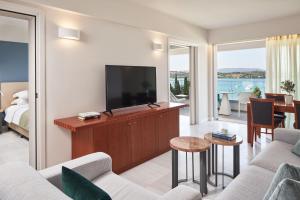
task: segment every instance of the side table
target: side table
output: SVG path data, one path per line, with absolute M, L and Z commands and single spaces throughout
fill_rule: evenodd
M 187 136 L 185 137 L 177 137 L 170 140 L 170 145 L 172 149 L 172 188 L 174 188 L 179 185 L 177 183 L 189 180 L 186 173 L 186 179 L 184 180 L 178 180 L 178 151 L 181 151 L 186 152 L 186 156 L 188 152 L 192 153 L 199 152 L 200 156 L 200 192 L 202 195 L 208 193 L 207 186 L 207 175 L 206 158 L 206 154 L 210 147 L 209 142 L 203 139 L 195 137 L 191 137 Z M 192 169 L 193 171 L 193 175 L 194 173 L 194 169 Z M 187 164 L 187 159 L 186 161 L 186 166 Z M 193 176 L 193 180 L 194 182 L 194 178 Z M 194 163 L 193 166 L 194 168 Z M 187 169 L 187 165 L 186 168 Z
M 217 186 L 218 182 L 218 175 L 222 175 L 222 187 L 225 188 L 224 183 L 224 176 L 227 176 L 231 178 L 235 178 L 240 172 L 240 144 L 242 144 L 243 140 L 242 136 L 236 135 L 236 140 L 228 141 L 223 139 L 215 138 L 217 137 L 212 137 L 212 133 L 206 133 L 204 137 L 207 141 L 211 143 L 211 155 L 208 156 L 212 156 L 212 174 L 215 174 L 215 181 L 214 185 Z M 233 175 L 228 174 L 224 172 L 224 146 L 232 146 L 233 148 Z M 222 173 L 218 172 L 218 145 L 222 145 Z M 211 171 L 210 167 L 208 168 L 209 172 Z

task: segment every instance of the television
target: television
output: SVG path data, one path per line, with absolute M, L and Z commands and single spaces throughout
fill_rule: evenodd
M 153 104 L 157 101 L 156 80 L 156 67 L 136 66 L 107 65 L 105 66 L 106 88 L 106 111 L 112 112 L 110 110 L 121 108 L 134 106 L 138 105 L 149 104 Z

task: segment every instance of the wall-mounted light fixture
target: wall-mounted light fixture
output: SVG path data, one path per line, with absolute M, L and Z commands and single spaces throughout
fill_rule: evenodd
M 154 42 L 153 41 L 152 47 L 154 51 L 163 51 L 163 44 L 162 43 Z
M 80 40 L 80 30 L 73 29 L 61 27 L 59 27 L 58 30 L 58 37 L 60 38 L 67 39 L 76 40 Z

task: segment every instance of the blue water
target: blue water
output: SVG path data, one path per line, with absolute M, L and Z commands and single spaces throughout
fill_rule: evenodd
M 261 90 L 263 95 L 265 91 L 265 79 L 218 79 L 217 82 L 217 93 L 222 92 L 233 92 L 233 94 L 229 94 L 229 99 L 232 100 L 237 100 L 238 98 L 238 94 L 241 92 L 251 92 L 255 86 L 258 86 Z M 183 86 L 184 80 L 184 78 L 178 78 L 178 80 L 181 86 Z M 170 84 L 174 85 L 175 80 L 171 78 L 170 79 Z
M 260 88 L 262 92 L 262 96 L 264 94 L 265 90 L 265 79 L 218 79 L 217 84 L 217 91 L 218 93 L 222 91 L 229 92 L 233 92 L 233 94 L 229 94 L 229 99 L 232 100 L 237 100 L 238 98 L 238 94 L 241 92 L 250 92 L 254 89 L 252 88 L 256 87 L 256 86 Z

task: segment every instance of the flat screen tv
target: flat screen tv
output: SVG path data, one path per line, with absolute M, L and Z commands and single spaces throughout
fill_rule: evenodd
M 105 66 L 106 82 L 106 110 L 110 112 L 114 109 L 146 104 L 152 104 L 157 101 L 156 80 L 156 67 L 133 66 L 107 65 Z

